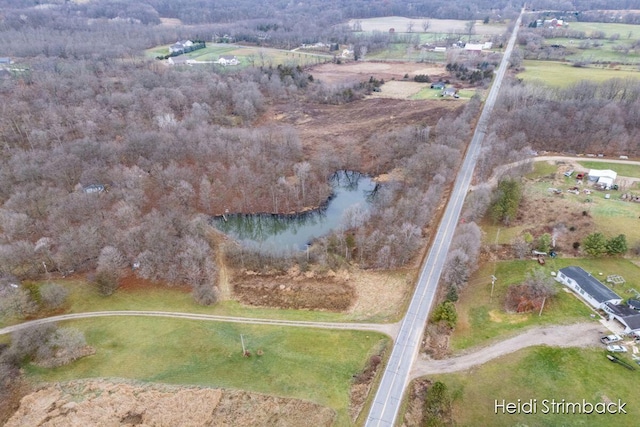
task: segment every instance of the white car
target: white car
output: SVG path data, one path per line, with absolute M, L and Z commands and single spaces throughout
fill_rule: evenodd
M 602 337 L 601 338 L 601 342 L 604 344 L 611 344 L 622 340 L 622 338 L 618 335 L 612 334 L 614 335 L 609 335 Z
M 619 345 L 608 345 L 607 348 L 608 352 L 621 353 L 627 352 L 627 348 L 625 346 Z

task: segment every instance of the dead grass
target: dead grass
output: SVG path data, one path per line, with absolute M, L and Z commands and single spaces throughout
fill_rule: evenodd
M 138 384 L 133 382 L 89 380 L 85 381 L 76 381 L 43 387 L 23 399 L 19 409 L 5 426 L 9 427 L 45 425 L 63 425 L 73 427 L 83 427 L 87 425 L 155 425 L 174 426 L 181 425 L 198 426 L 221 425 L 250 426 L 259 425 L 300 425 L 304 423 L 321 426 L 331 426 L 335 420 L 335 411 L 303 400 L 270 396 L 254 393 L 198 387 L 182 387 L 157 384 Z

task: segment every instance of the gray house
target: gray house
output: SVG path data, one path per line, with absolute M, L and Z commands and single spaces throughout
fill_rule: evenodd
M 610 303 L 616 305 L 622 303 L 622 298 L 613 291 L 590 274 L 581 268 L 576 266 L 571 266 L 559 270 L 556 280 L 573 290 L 579 296 L 595 309 L 605 309 L 605 304 Z

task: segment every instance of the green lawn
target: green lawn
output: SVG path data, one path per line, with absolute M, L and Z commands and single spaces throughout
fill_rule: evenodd
M 596 67 L 585 67 L 581 68 L 573 67 L 569 62 L 564 62 L 533 60 L 524 60 L 525 71 L 518 73 L 518 77 L 526 81 L 535 81 L 550 86 L 566 87 L 581 80 L 588 80 L 596 82 L 600 82 L 615 78 L 640 78 L 640 73 L 634 68 L 616 69 Z
M 613 170 L 618 173 L 618 175 L 622 176 L 640 178 L 640 166 L 636 165 L 629 164 L 613 163 L 594 161 L 579 161 L 578 163 L 582 166 L 587 169 L 597 169 L 601 170 L 605 169 L 609 169 Z
M 608 38 L 614 34 L 619 34 L 620 36 L 619 42 L 624 43 L 629 43 L 636 39 L 640 38 L 640 28 L 638 25 L 614 23 L 588 22 L 571 22 L 569 28 L 576 31 L 584 31 L 589 36 L 591 36 L 593 32 L 604 32 Z
M 490 262 L 482 265 L 471 277 L 456 306 L 459 317 L 458 323 L 451 338 L 451 348 L 455 351 L 487 343 L 492 340 L 519 333 L 524 329 L 535 325 L 565 324 L 589 320 L 592 311 L 571 294 L 562 291 L 562 286 L 558 284 L 559 293 L 546 303 L 542 316 L 537 313 L 511 314 L 504 312 L 504 301 L 509 285 L 522 283 L 527 273 L 538 266 L 537 262 L 532 260 L 517 260 L 515 261 Z M 491 299 L 491 278 L 492 274 L 498 278 L 495 284 Z M 555 267 L 549 262 L 546 268 L 549 272 Z
M 85 281 L 79 280 L 56 280 L 56 282 L 64 286 L 69 292 L 67 303 L 63 309 L 55 314 L 114 310 L 145 310 L 183 312 L 229 316 L 294 320 L 313 321 L 368 321 L 360 316 L 356 316 L 349 314 L 320 311 L 261 308 L 244 306 L 235 301 L 225 301 L 209 306 L 203 306 L 195 303 L 189 292 L 175 288 L 165 287 L 147 287 L 139 289 L 118 289 L 112 296 L 101 296 L 96 289 Z M 14 319 L 0 318 L 0 327 L 22 322 L 20 319 Z M 385 321 L 378 318 L 376 321 Z
M 388 344 L 388 339 L 379 334 L 348 331 L 330 331 L 306 328 L 287 328 L 245 325 L 175 319 L 141 318 L 81 319 L 64 324 L 83 330 L 89 344 L 96 348 L 97 353 L 60 368 L 50 369 L 28 366 L 27 373 L 33 379 L 39 381 L 63 381 L 80 378 L 115 377 L 174 384 L 189 384 L 239 389 L 309 400 L 334 409 L 338 414 L 337 426 L 351 425 L 348 414 L 350 380 L 363 369 L 369 356 Z M 240 335 L 243 335 L 247 348 L 253 353 L 250 358 L 242 357 Z M 258 350 L 262 350 L 263 356 L 255 355 Z
M 455 397 L 453 407 L 454 419 L 457 426 L 582 426 L 621 427 L 637 425 L 640 414 L 640 407 L 637 403 L 639 372 L 631 372 L 619 365 L 606 360 L 604 350 L 599 348 L 579 349 L 564 349 L 553 347 L 537 347 L 522 350 L 495 360 L 477 368 L 461 373 L 430 376 L 431 380 L 444 382 Z M 570 414 L 544 414 L 543 399 L 581 403 L 583 399 L 594 404 L 602 401 L 626 402 L 626 415 Z M 533 414 L 504 414 L 495 412 L 495 401 L 502 403 L 503 399 L 508 402 L 527 401 L 537 399 L 537 412 Z M 632 360 L 627 356 L 623 356 L 628 361 Z

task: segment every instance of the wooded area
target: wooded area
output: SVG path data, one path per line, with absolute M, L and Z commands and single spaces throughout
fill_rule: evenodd
M 349 87 L 324 85 L 299 67 L 251 68 L 235 74 L 217 74 L 213 68 L 174 69 L 140 57 L 142 49 L 190 35 L 212 34 L 216 27 L 169 27 L 158 25 L 160 16 L 184 18 L 183 11 L 196 6 L 204 11 L 209 4 L 195 2 L 176 10 L 173 2 L 126 3 L 103 1 L 78 4 L 66 3 L 40 8 L 27 1 L 7 8 L 0 30 L 5 54 L 16 55 L 21 68 L 0 81 L 1 96 L 0 135 L 2 142 L 0 272 L 31 279 L 54 271 L 65 273 L 98 269 L 96 278 L 106 293 L 117 278 L 112 272 L 140 265 L 135 274 L 155 281 L 190 284 L 194 289 L 210 288 L 216 283 L 211 241 L 207 238 L 208 216 L 228 212 L 293 213 L 322 204 L 330 193 L 328 178 L 342 168 L 379 173 L 402 169 L 406 179 L 382 186 L 369 218 L 354 217 L 349 226 L 324 242 L 315 253 L 315 261 L 329 263 L 352 259 L 364 266 L 390 268 L 407 263 L 420 245 L 423 228 L 430 220 L 444 187 L 452 176 L 481 104 L 473 99 L 463 111 L 455 110 L 432 127 L 420 125 L 372 135 L 367 142 L 369 158 L 306 155 L 296 129 L 289 125 L 275 125 L 261 119 L 270 106 L 279 103 L 342 103 L 355 101 L 373 88 L 365 83 Z M 551 150 L 560 145 L 568 152 L 638 153 L 640 88 L 637 81 L 613 80 L 599 85 L 582 82 L 564 91 L 515 82 L 503 90 L 479 170 L 485 177 L 498 163 L 525 158 L 532 148 Z M 339 31 L 347 39 L 352 36 L 343 28 L 327 25 L 355 15 L 357 4 L 322 3 L 322 13 L 313 21 L 324 29 L 307 28 L 297 31 L 286 23 L 318 10 L 313 7 L 279 6 L 266 2 L 262 20 L 249 21 L 256 31 L 285 34 L 290 42 L 327 37 L 325 31 Z M 249 19 L 261 9 L 247 12 L 249 3 L 236 1 L 226 11 Z M 409 14 L 457 17 L 435 9 L 417 9 Z M 380 10 L 368 8 L 370 14 L 402 13 L 404 9 Z M 209 23 L 230 20 L 232 16 L 209 18 Z M 268 15 L 278 24 L 264 27 Z M 198 298 L 205 303 L 216 299 L 211 295 Z M 389 2 L 390 7 L 408 7 L 400 2 Z M 444 7 L 436 1 L 420 7 Z

